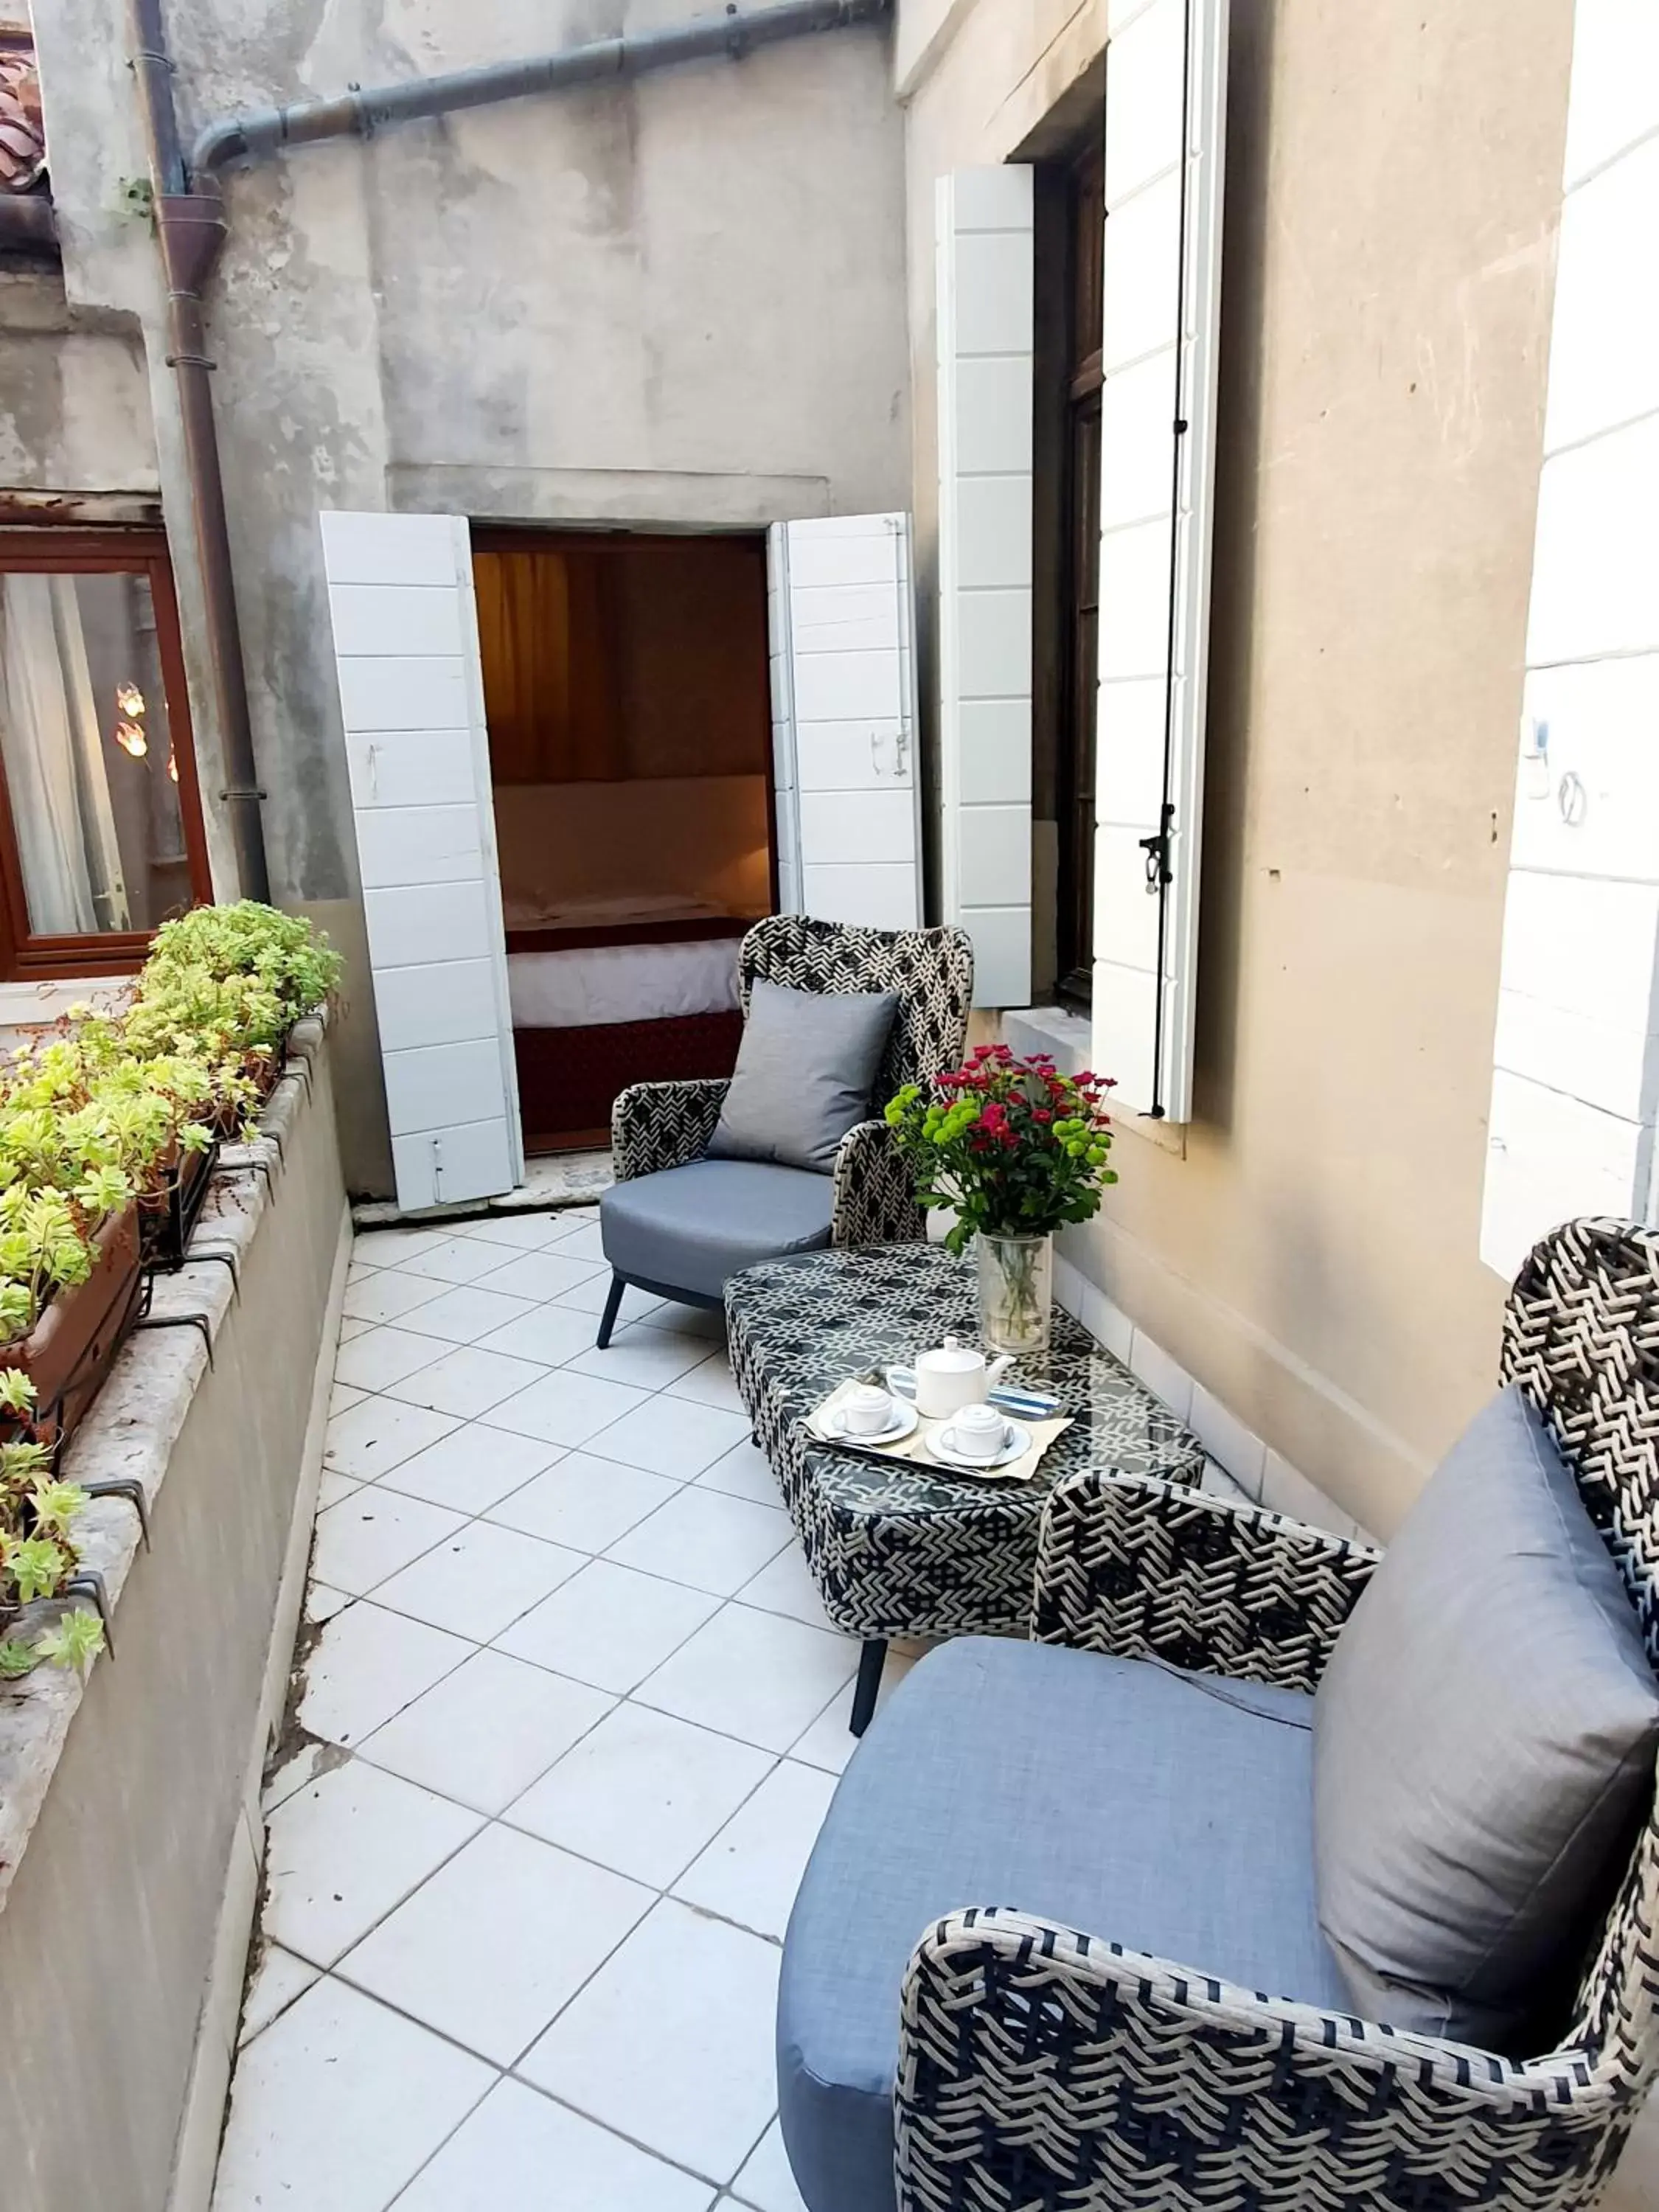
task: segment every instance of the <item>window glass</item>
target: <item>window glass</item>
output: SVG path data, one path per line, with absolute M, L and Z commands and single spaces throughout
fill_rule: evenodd
M 143 574 L 8 572 L 0 577 L 0 750 L 32 936 L 148 931 L 191 902 L 190 873 L 150 586 Z

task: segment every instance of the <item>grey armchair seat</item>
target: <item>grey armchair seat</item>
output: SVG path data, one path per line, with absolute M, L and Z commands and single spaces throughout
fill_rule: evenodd
M 1313 1871 L 1312 1695 L 1379 1553 L 1273 1515 L 1153 1480 L 1088 1471 L 1058 1486 L 1040 1542 L 1033 1643 L 964 1638 L 922 1659 L 852 1759 L 807 1869 L 787 1937 L 778 2013 L 779 2094 L 785 2143 L 808 2212 L 1577 2212 L 1595 2203 L 1659 2067 L 1659 1830 L 1650 1772 L 1639 1830 L 1553 2049 L 1517 2058 L 1359 2019 L 1319 1922 Z M 1618 1569 L 1652 1668 L 1659 1653 L 1659 1235 L 1614 1223 L 1576 1223 L 1536 1249 L 1510 1297 L 1500 1371 L 1541 1418 Z
M 925 1218 L 885 1121 L 872 1117 L 842 1138 L 829 1175 L 756 1161 L 706 1158 L 728 1085 L 724 1080 L 683 1080 L 635 1085 L 618 1095 L 612 1111 L 613 1185 L 600 1200 L 601 1237 L 613 1277 L 597 1341 L 606 1346 L 627 1285 L 690 1304 L 719 1308 L 726 1279 L 745 1266 L 818 1248 L 916 1240 L 925 1234 Z M 881 1103 L 903 1085 L 957 1065 L 964 1049 L 972 984 L 972 948 L 965 933 L 951 927 L 886 933 L 792 915 L 763 919 L 744 935 L 739 951 L 739 991 L 744 1012 L 757 979 L 805 993 L 896 993 L 899 1001 L 872 1096 Z

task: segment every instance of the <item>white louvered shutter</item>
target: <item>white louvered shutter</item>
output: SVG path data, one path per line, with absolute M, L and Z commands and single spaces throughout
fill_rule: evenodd
M 953 172 L 937 179 L 936 224 L 942 905 L 945 919 L 967 927 L 975 943 L 975 1001 L 989 1008 L 1023 1006 L 1030 999 L 1031 933 L 1032 447 L 1034 295 L 1032 173 L 1028 167 L 1009 166 Z
M 1219 299 L 1227 15 L 1225 0 L 1154 0 L 1112 38 L 1107 54 L 1101 514 L 1093 1061 L 1119 1082 L 1118 1101 L 1139 1112 L 1185 1121 L 1191 1113 Z
M 776 823 L 781 907 L 826 920 L 890 928 L 913 928 L 922 920 L 909 518 L 893 514 L 797 520 L 773 526 L 768 544 Z
M 468 531 L 463 518 L 325 512 L 319 516 L 399 1206 L 407 1211 L 501 1194 L 522 1181 L 523 1156 L 507 989 L 506 957 Z

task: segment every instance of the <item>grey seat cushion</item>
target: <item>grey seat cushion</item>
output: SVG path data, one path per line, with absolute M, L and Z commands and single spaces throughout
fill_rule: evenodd
M 1316 1819 L 1321 1920 L 1364 2016 L 1519 2056 L 1550 2048 L 1562 2027 L 1586 1948 L 1628 1863 L 1638 1823 L 1653 1802 L 1659 1693 L 1622 1579 L 1547 1430 L 1513 1387 L 1485 1407 L 1430 1480 L 1340 1637 L 1316 1701 Z
M 872 1091 L 899 1002 L 897 993 L 816 993 L 795 991 L 757 978 L 752 985 L 736 1065 L 708 1149 L 710 1158 L 744 1158 L 829 1174 L 842 1136 L 870 1115 Z
M 890 2212 L 894 2204 L 892 2111 L 902 1973 L 919 1936 L 942 1913 L 975 1904 L 1013 1906 L 1269 1993 L 1347 2009 L 1340 1978 L 1316 1927 L 1311 1854 L 1310 1698 L 1042 1644 L 965 1638 L 928 1654 L 901 1686 L 851 1760 L 808 1865 L 788 1928 L 779 2001 L 776 2054 L 785 2145 L 809 2212 Z
M 617 1183 L 604 1193 L 600 1203 L 601 1237 L 605 1257 L 615 1271 L 629 1277 L 719 1299 L 728 1275 L 758 1261 L 824 1247 L 830 1242 L 833 1185 L 830 1176 L 757 1162 L 708 1159 Z

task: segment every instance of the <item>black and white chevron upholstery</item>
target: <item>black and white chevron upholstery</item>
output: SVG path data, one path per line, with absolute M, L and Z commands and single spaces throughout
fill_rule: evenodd
M 903 1085 L 954 1067 L 963 1057 L 972 988 L 972 945 L 965 933 L 954 927 L 888 932 L 781 915 L 761 921 L 744 934 L 739 951 L 739 988 L 745 1016 L 752 983 L 757 977 L 793 990 L 819 993 L 896 991 L 900 1003 L 873 1093 L 878 1107 Z M 685 1164 L 704 1154 L 727 1087 L 722 1079 L 641 1084 L 622 1091 L 612 1108 L 613 1172 L 619 1182 Z M 925 1232 L 925 1216 L 914 1198 L 911 1179 L 884 1121 L 860 1123 L 842 1139 L 835 1164 L 832 1239 L 840 1247 L 919 1239 Z
M 914 1954 L 903 1989 L 897 2125 L 900 2212 L 1587 2212 L 1609 2175 L 1659 2063 L 1659 1825 L 1650 1816 L 1581 1984 L 1573 2019 L 1556 2049 L 1522 2062 L 1277 2001 L 1111 1942 L 1002 1909 L 962 1910 L 930 1929 Z M 1376 1556 L 1267 1515 L 1152 1482 L 1114 1482 L 1085 1473 L 1062 1485 L 1043 1537 L 1036 1605 L 1039 1635 L 1310 1689 Z M 1617 1222 L 1569 1224 L 1534 1249 L 1509 1298 L 1500 1367 L 1547 1419 L 1618 1561 L 1659 1671 L 1659 1235 Z

